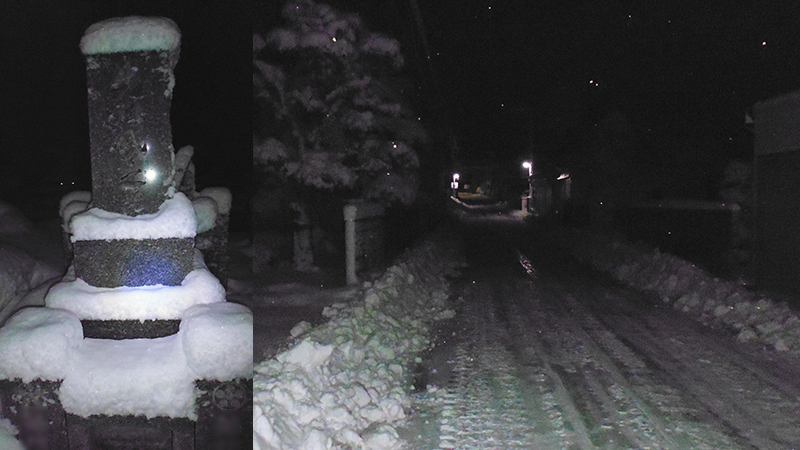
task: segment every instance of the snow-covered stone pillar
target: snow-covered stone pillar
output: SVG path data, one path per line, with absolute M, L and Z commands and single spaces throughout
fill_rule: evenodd
M 132 16 L 105 20 L 89 27 L 79 45 L 86 58 L 92 175 L 91 209 L 75 215 L 70 223 L 74 248 L 74 266 L 76 275 L 92 286 L 113 288 L 122 286 L 179 285 L 193 268 L 195 218 L 190 199 L 176 191 L 174 184 L 175 162 L 169 113 L 174 82 L 173 70 L 179 55 L 180 30 L 169 18 Z
M 91 158 L 93 185 L 92 193 L 93 205 L 104 210 L 131 216 L 155 213 L 166 198 L 174 173 L 174 157 L 170 121 L 170 110 L 174 78 L 173 71 L 179 55 L 180 31 L 174 22 L 167 18 L 124 17 L 111 19 L 97 23 L 88 28 L 80 44 L 81 50 L 86 57 Z

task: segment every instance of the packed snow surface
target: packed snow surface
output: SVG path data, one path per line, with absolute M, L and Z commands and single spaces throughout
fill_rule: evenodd
M 131 287 L 126 286 L 110 288 L 92 286 L 75 276 L 74 267 L 70 267 L 68 273 L 62 280 L 51 287 L 45 299 L 47 307 L 65 309 L 72 312 L 82 319 L 107 320 L 146 319 L 178 319 L 187 308 L 195 305 L 225 302 L 225 290 L 217 278 L 206 268 L 199 250 L 195 250 L 194 270 L 186 275 L 180 286 L 170 286 L 159 285 Z
M 79 318 L 67 311 L 52 308 L 34 307 L 19 311 L 0 331 L 0 379 L 18 378 L 25 382 L 36 379 L 63 380 L 59 392 L 59 398 L 66 411 L 85 417 L 95 414 L 118 415 L 134 415 L 196 418 L 194 409 L 196 397 L 194 380 L 203 379 L 231 380 L 252 375 L 252 312 L 240 305 L 222 303 L 195 307 L 187 310 L 178 333 L 164 338 L 119 340 L 83 339 Z
M 130 16 L 105 20 L 91 25 L 86 31 L 80 42 L 81 51 L 86 55 L 102 53 L 110 53 L 144 51 L 152 50 L 157 51 L 173 51 L 179 47 L 181 34 L 179 28 L 172 20 L 162 17 L 152 17 Z
M 453 255 L 454 246 L 444 235 L 409 251 L 380 278 L 372 283 L 365 283 L 363 289 L 350 303 L 336 303 L 322 312 L 330 321 L 316 328 L 302 322 L 291 331 L 296 341 L 292 346 L 272 359 L 261 362 L 255 367 L 254 386 L 254 449 L 377 449 L 388 450 L 401 448 L 402 444 L 395 427 L 405 416 L 405 409 L 411 404 L 407 395 L 411 377 L 407 369 L 428 343 L 428 327 L 436 321 L 451 316 L 443 312 L 448 295 L 447 275 L 455 274 L 459 259 Z
M 158 416 L 194 418 L 194 375 L 189 367 L 178 334 L 162 338 L 122 340 L 84 339 L 79 347 L 75 349 L 70 362 L 68 375 L 64 380 L 59 390 L 59 398 L 65 411 L 85 417 L 94 414 L 121 415 L 143 415 L 149 418 Z
M 144 214 L 133 217 L 96 208 L 92 208 L 73 216 L 71 222 L 72 242 L 87 240 L 143 239 L 176 238 L 186 238 L 195 237 L 197 228 L 195 214 L 191 201 L 181 192 L 175 192 L 173 197 L 164 201 L 157 212 L 152 214 Z

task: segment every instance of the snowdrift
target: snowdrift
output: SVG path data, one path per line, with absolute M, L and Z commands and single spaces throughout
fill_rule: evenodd
M 44 289 L 34 290 L 44 284 L 49 285 L 64 273 L 66 262 L 62 256 L 61 242 L 55 238 L 51 239 L 43 233 L 16 208 L 0 200 L 0 327 L 16 311 L 25 306 L 34 305 L 43 305 L 43 292 L 39 295 L 32 295 Z
M 258 450 L 277 449 L 397 449 L 402 445 L 394 426 L 404 417 L 410 401 L 407 395 L 412 381 L 409 370 L 418 354 L 427 347 L 430 326 L 437 320 L 453 316 L 445 309 L 448 296 L 448 276 L 454 276 L 461 265 L 455 243 L 444 235 L 438 235 L 406 253 L 376 281 L 366 283 L 350 303 L 335 303 L 322 312 L 330 321 L 314 329 L 303 321 L 291 331 L 296 340 L 289 348 L 272 359 L 256 364 L 254 382 L 254 425 L 253 448 Z
M 737 332 L 739 341 L 754 340 L 768 344 L 778 351 L 790 351 L 800 354 L 800 322 L 797 311 L 793 311 L 786 303 L 777 303 L 734 282 L 714 278 L 702 269 L 687 261 L 645 245 L 632 243 L 620 234 L 598 229 L 585 228 L 562 231 L 561 242 L 582 261 L 610 274 L 616 279 L 636 288 L 654 292 L 660 296 L 663 301 L 705 323 L 713 323 L 732 328 Z

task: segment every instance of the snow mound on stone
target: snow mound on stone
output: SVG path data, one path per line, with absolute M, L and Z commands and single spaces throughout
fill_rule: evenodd
M 448 287 L 446 276 L 455 274 L 459 259 L 454 253 L 455 244 L 438 235 L 437 244 L 430 240 L 406 253 L 374 283 L 365 283 L 361 294 L 350 304 L 338 303 L 325 309 L 323 314 L 330 319 L 326 324 L 305 331 L 298 329 L 301 334 L 289 349 L 255 366 L 254 389 L 254 450 L 298 448 L 307 450 L 328 449 L 399 449 L 402 445 L 394 426 L 405 418 L 405 410 L 409 407 L 410 367 L 414 359 L 428 344 L 428 328 L 446 306 Z
M 46 297 L 47 307 L 66 309 L 72 311 L 82 319 L 104 320 L 149 319 L 177 319 L 187 309 L 197 304 L 221 303 L 225 301 L 225 290 L 219 281 L 206 267 L 200 251 L 195 250 L 193 271 L 186 275 L 179 286 L 154 285 L 150 286 L 105 288 L 90 285 L 75 275 L 74 267 L 70 267 L 67 275 L 50 289 Z
M 15 314 L 0 331 L 0 379 L 11 379 L 18 378 L 25 382 L 29 382 L 37 378 L 48 380 L 62 380 L 68 373 L 70 362 L 83 338 L 83 331 L 79 318 L 67 310 L 37 307 L 30 307 L 22 310 Z
M 201 233 L 207 231 L 214 227 L 218 212 L 217 204 L 214 200 L 208 197 L 200 197 L 193 200 L 192 204 L 196 218 L 197 225 L 196 232 Z
M 66 411 L 84 417 L 96 414 L 115 415 L 142 415 L 149 418 L 160 416 L 196 418 L 195 401 L 194 373 L 189 369 L 178 334 L 162 338 L 119 340 L 85 339 L 71 358 L 69 374 L 63 381 L 59 390 L 59 398 Z
M 147 239 L 172 238 L 190 238 L 195 237 L 197 228 L 195 212 L 191 202 L 182 192 L 176 192 L 172 198 L 166 200 L 159 207 L 159 211 L 152 214 L 144 214 L 133 217 L 96 208 L 92 208 L 72 216 L 70 224 L 72 233 L 71 242 L 90 240 Z
M 195 305 L 184 312 L 180 328 L 184 350 L 189 365 L 199 378 L 226 381 L 241 377 L 250 378 L 253 372 L 253 314 L 247 307 L 238 304 L 225 302 L 206 305 Z
M 252 314 L 246 307 L 236 304 L 198 305 L 187 311 L 177 334 L 163 338 L 118 340 L 96 339 L 83 339 L 82 328 L 78 317 L 68 311 L 50 308 L 27 308 L 14 315 L 0 331 L 0 379 L 20 378 L 25 383 L 36 379 L 63 380 L 59 390 L 59 399 L 67 412 L 84 417 L 92 415 L 140 415 L 150 418 L 159 416 L 196 418 L 195 406 L 197 394 L 194 381 L 204 379 L 225 381 L 241 377 L 249 377 L 252 373 Z
M 232 196 L 230 190 L 224 187 L 208 187 L 201 190 L 198 194 L 199 197 L 207 197 L 213 199 L 217 206 L 219 214 L 225 215 L 229 214 L 232 204 Z
M 176 50 L 180 43 L 180 30 L 172 20 L 162 17 L 150 17 L 130 16 L 108 19 L 91 25 L 86 31 L 80 42 L 81 51 L 85 54 L 128 52 L 152 50 L 158 51 L 162 50 L 171 51 Z

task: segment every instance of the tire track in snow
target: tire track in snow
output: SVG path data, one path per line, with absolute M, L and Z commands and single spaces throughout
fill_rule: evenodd
M 563 308 L 557 298 L 548 298 L 547 306 L 538 301 L 531 302 L 532 310 L 525 311 L 515 303 L 511 316 L 516 318 L 513 327 L 517 338 L 524 346 L 534 349 L 535 357 L 545 361 L 553 368 L 563 388 L 559 389 L 561 400 L 575 404 L 576 415 L 574 423 L 580 423 L 589 442 L 584 444 L 584 448 L 689 448 L 676 445 L 664 431 L 663 424 L 653 421 L 637 398 L 629 394 L 626 380 L 616 374 L 613 365 L 603 355 L 592 341 L 569 316 L 569 312 Z M 542 324 L 542 330 L 535 335 L 530 332 L 530 323 Z
M 800 444 L 800 404 L 795 390 L 792 396 L 786 383 L 776 379 L 737 355 L 708 339 L 691 339 L 691 325 L 685 325 L 667 314 L 660 314 L 661 325 L 650 321 L 651 326 L 614 314 L 603 314 L 600 319 L 626 342 L 647 358 L 651 364 L 660 368 L 670 376 L 683 392 L 689 393 L 719 422 L 732 429 L 732 434 L 738 434 L 750 444 L 762 449 L 772 449 L 797 448 Z
M 621 366 L 620 375 L 632 380 L 632 385 L 646 404 L 652 404 L 652 411 L 673 419 L 669 426 L 708 448 L 797 448 L 800 441 L 800 424 L 797 382 L 778 378 L 776 366 L 759 367 L 749 360 L 765 361 L 752 355 L 737 353 L 732 346 L 735 342 L 723 336 L 706 336 L 711 332 L 707 329 L 697 330 L 699 325 L 665 310 L 641 308 L 645 294 L 596 280 L 590 285 L 580 282 L 573 285 L 548 283 L 547 287 L 559 286 L 576 321 Z
M 549 277 L 545 275 L 529 285 L 530 302 L 524 303 L 520 301 L 514 304 L 515 310 L 509 314 L 523 322 L 546 324 L 540 338 L 545 344 L 544 349 L 552 351 L 552 358 L 559 360 L 566 373 L 562 377 L 568 381 L 569 393 L 577 401 L 595 444 L 601 447 L 616 448 L 620 447 L 651 448 L 742 448 L 725 435 L 724 427 L 670 420 L 674 415 L 663 416 L 664 408 L 672 412 L 680 411 L 687 417 L 695 414 L 702 416 L 703 412 L 685 404 L 677 391 L 659 382 L 659 377 L 647 372 L 647 366 L 594 319 L 592 314 L 573 297 L 573 291 L 580 298 L 593 295 L 593 291 L 579 289 L 584 283 L 569 277 Z M 530 332 L 526 323 L 519 323 L 516 334 L 524 338 Z M 521 298 L 510 291 L 507 298 Z
M 550 449 L 593 448 L 585 437 L 585 432 L 565 430 L 564 411 L 570 416 L 577 417 L 577 411 L 569 406 L 568 398 L 553 392 L 551 378 L 556 372 L 541 365 L 520 368 L 514 355 L 504 345 L 509 338 L 494 314 L 486 314 L 485 305 L 492 293 L 482 282 L 468 287 L 464 294 L 466 299 L 462 316 L 467 332 L 460 343 L 454 374 L 441 415 L 439 449 L 513 449 L 546 448 Z M 575 442 L 581 443 L 577 448 Z

